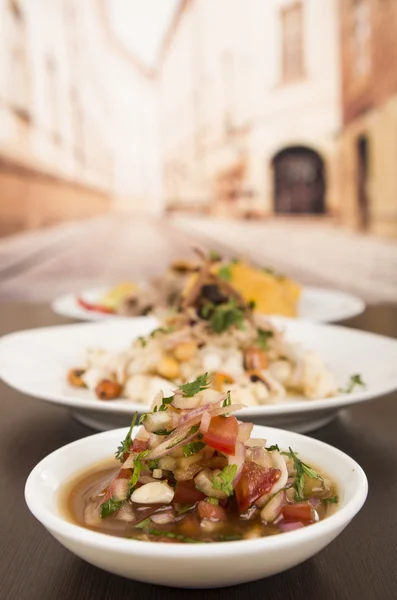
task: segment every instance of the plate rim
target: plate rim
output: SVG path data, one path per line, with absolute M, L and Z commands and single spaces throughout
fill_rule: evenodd
M 50 305 L 54 313 L 60 316 L 84 321 L 85 320 L 92 322 L 96 321 L 111 320 L 118 320 L 124 318 L 134 319 L 138 317 L 127 317 L 115 314 L 106 314 L 94 311 L 89 311 L 78 305 L 77 300 L 78 293 L 69 292 L 61 295 L 51 301 Z M 319 293 L 337 295 L 352 303 L 350 309 L 345 311 L 342 315 L 337 317 L 321 318 L 300 317 L 299 315 L 295 318 L 308 320 L 318 323 L 333 323 L 347 320 L 362 313 L 366 309 L 366 304 L 364 300 L 355 294 L 334 288 L 318 286 L 303 285 L 301 300 L 305 292 L 317 294 Z M 80 295 L 106 292 L 109 288 L 109 286 L 98 287 L 94 288 L 86 288 L 80 292 Z M 67 301 L 71 302 L 70 311 L 63 309 L 62 304 Z
M 121 320 L 114 321 L 79 323 L 43 327 L 23 330 L 3 336 L 0 340 L 0 377 L 7 385 L 28 396 L 67 408 L 118 414 L 144 413 L 149 408 L 147 404 L 133 402 L 127 399 L 118 400 L 110 402 L 101 402 L 93 397 L 89 398 L 62 393 L 40 392 L 36 389 L 32 391 L 29 387 L 18 381 L 11 375 L 4 370 L 2 363 L 2 354 L 7 352 L 7 346 L 19 337 L 38 335 L 44 331 L 68 330 L 72 329 L 122 327 L 125 323 Z M 356 404 L 385 396 L 397 389 L 397 380 L 379 390 L 369 390 L 348 394 L 343 394 L 331 398 L 312 400 L 299 400 L 277 404 L 260 405 L 247 407 L 238 412 L 243 416 L 264 417 L 309 413 L 317 411 L 322 412 L 328 410 L 340 410 Z M 273 317 L 272 320 L 279 324 L 288 323 L 302 324 L 317 329 L 341 330 L 346 333 L 359 337 L 376 338 L 393 345 L 397 348 L 397 340 L 387 336 L 338 325 L 316 323 L 308 320 L 279 317 Z M 131 319 L 123 320 L 131 326 Z M 142 321 L 148 317 L 141 317 Z

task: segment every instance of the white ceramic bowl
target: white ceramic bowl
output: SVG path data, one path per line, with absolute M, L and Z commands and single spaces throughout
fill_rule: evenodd
M 340 500 L 339 509 L 325 520 L 299 530 L 259 539 L 207 544 L 165 544 L 118 538 L 88 530 L 66 520 L 59 507 L 60 491 L 65 483 L 96 463 L 112 456 L 121 439 L 125 438 L 126 430 L 122 429 L 105 432 L 76 441 L 54 452 L 44 459 L 33 469 L 26 483 L 25 498 L 31 512 L 63 546 L 89 563 L 115 574 L 145 582 L 177 587 L 196 588 L 209 588 L 233 585 L 266 577 L 288 569 L 306 560 L 318 552 L 339 535 L 361 508 L 366 498 L 368 486 L 365 474 L 359 465 L 347 455 L 329 445 L 302 435 L 271 428 L 254 426 L 253 437 L 265 437 L 269 444 L 277 443 L 283 448 L 292 447 L 303 459 L 327 474 L 337 483 Z

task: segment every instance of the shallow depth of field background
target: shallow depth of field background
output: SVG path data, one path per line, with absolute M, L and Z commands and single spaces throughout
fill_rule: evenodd
M 230 254 L 243 254 L 305 281 L 354 291 L 370 302 L 397 300 L 397 1 L 389 0 L 0 0 L 0 300 L 47 300 L 66 290 L 158 274 L 172 257 L 187 253 L 193 242 L 216 248 Z

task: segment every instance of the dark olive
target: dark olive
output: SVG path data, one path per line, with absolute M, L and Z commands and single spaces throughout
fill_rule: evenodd
M 222 293 L 217 285 L 213 284 L 207 284 L 202 287 L 202 296 L 206 299 L 214 304 L 221 304 L 227 302 L 228 298 Z

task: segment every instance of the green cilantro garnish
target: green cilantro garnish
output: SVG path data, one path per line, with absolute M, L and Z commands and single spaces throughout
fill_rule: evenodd
M 199 540 L 192 538 L 187 537 L 181 534 L 176 533 L 168 531 L 164 531 L 155 529 L 150 529 L 146 531 L 150 535 L 158 537 L 164 537 L 178 540 L 179 541 L 186 543 L 204 543 L 200 540 Z
M 165 429 L 161 429 L 154 432 L 155 435 L 159 435 L 166 436 L 172 433 L 175 429 L 169 430 L 169 431 Z
M 224 265 L 219 269 L 218 274 L 218 276 L 222 279 L 226 281 L 230 281 L 232 277 L 232 273 L 231 270 L 230 265 Z
M 199 430 L 199 425 L 196 425 L 191 427 L 188 433 L 181 438 L 177 436 L 176 441 L 174 437 L 174 439 L 173 443 L 167 446 L 167 450 L 168 450 L 174 447 L 179 444 L 184 440 L 188 438 L 194 434 Z
M 221 260 L 222 257 L 221 257 L 220 253 L 215 250 L 210 250 L 209 255 L 210 260 L 213 261 L 217 261 Z
M 276 444 L 272 445 L 270 447 L 266 447 L 265 449 L 270 452 L 275 451 L 280 451 L 279 446 Z
M 150 525 L 150 517 L 147 518 L 138 524 L 133 526 L 135 527 L 133 528 L 138 528 L 143 529 Z
M 160 333 L 167 334 L 171 333 L 175 331 L 175 327 L 174 326 L 170 326 L 166 328 L 162 327 L 155 329 L 149 334 L 149 337 L 153 338 L 156 334 Z
M 124 461 L 124 457 L 126 453 L 129 454 L 130 452 L 130 447 L 132 443 L 131 434 L 134 427 L 136 423 L 137 417 L 137 413 L 135 413 L 132 420 L 131 425 L 126 437 L 120 444 L 115 454 L 115 458 L 119 460 L 122 464 Z M 141 423 L 142 416 L 139 422 Z
M 140 335 L 137 339 L 141 346 L 142 347 L 146 347 L 147 343 L 147 339 L 145 337 L 141 336 Z
M 248 303 L 248 307 L 252 310 L 254 310 L 256 307 L 256 301 L 254 300 L 250 300 Z
M 268 350 L 268 342 L 270 338 L 274 337 L 274 335 L 273 331 L 269 330 L 264 330 L 260 328 L 258 328 L 258 337 L 257 341 L 259 346 L 264 350 Z
M 310 479 L 318 479 L 322 480 L 322 477 L 308 465 L 300 460 L 289 446 L 289 452 L 282 452 L 282 454 L 289 456 L 293 460 L 294 470 L 296 471 L 295 480 L 293 485 L 294 489 L 294 498 L 297 503 L 305 499 L 304 492 L 304 486 L 305 482 L 304 477 L 305 473 Z
M 118 501 L 117 501 L 112 498 L 109 499 L 109 500 L 101 505 L 101 509 L 100 514 L 101 518 L 106 518 L 115 512 L 119 510 L 124 502 L 124 500 Z
M 245 317 L 244 310 L 238 306 L 237 300 L 234 298 L 230 298 L 227 302 L 217 305 L 209 303 L 205 306 L 202 312 L 204 318 L 209 318 L 209 323 L 212 330 L 216 333 L 221 333 L 225 331 L 233 325 L 242 330 L 244 329 L 244 319 Z M 204 312 L 207 305 L 208 309 Z
M 179 388 L 183 393 L 183 397 L 193 397 L 201 391 L 205 390 L 210 386 L 210 382 L 208 379 L 208 373 L 198 376 L 197 379 L 192 382 L 181 385 Z
M 148 460 L 148 468 L 153 471 L 155 469 L 159 469 L 159 459 Z
M 204 443 L 199 441 L 195 441 L 183 446 L 182 445 L 182 450 L 185 457 L 189 457 L 195 454 L 204 448 L 205 444 Z
M 214 489 L 223 491 L 227 496 L 231 496 L 234 492 L 233 487 L 233 481 L 237 471 L 237 465 L 228 465 L 217 475 L 212 479 L 212 484 Z
M 214 505 L 219 505 L 219 499 L 210 497 L 207 498 L 207 503 Z
M 333 503 L 337 503 L 339 502 L 339 498 L 338 495 L 334 495 L 336 496 L 331 496 L 333 497 L 323 499 L 322 502 L 326 504 Z
M 134 467 L 132 475 L 129 481 L 129 491 L 132 492 L 138 481 L 140 476 L 142 465 L 142 459 L 143 459 L 149 454 L 150 450 L 145 450 L 145 451 L 138 453 L 134 460 Z
M 359 386 L 360 387 L 366 387 L 366 385 L 362 378 L 361 374 L 356 374 L 351 376 L 349 381 L 346 387 L 340 391 L 348 394 L 353 392 L 355 387 Z
M 232 401 L 231 400 L 230 391 L 227 392 L 227 397 L 223 402 L 222 407 L 226 407 L 231 405 Z
M 172 401 L 174 397 L 175 396 L 171 396 L 169 397 L 163 398 L 162 402 L 160 406 L 161 407 L 155 406 L 153 412 L 164 411 L 168 410 L 168 406 Z

